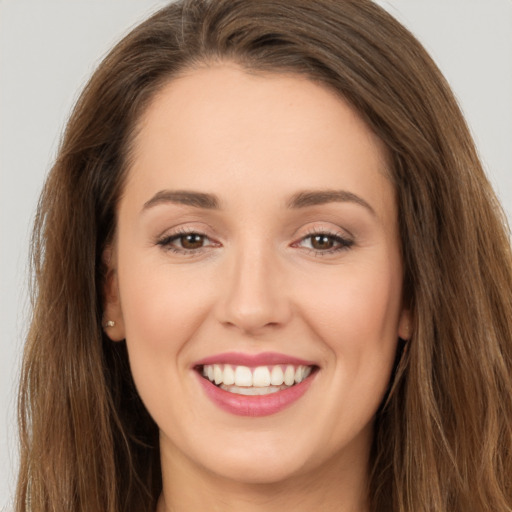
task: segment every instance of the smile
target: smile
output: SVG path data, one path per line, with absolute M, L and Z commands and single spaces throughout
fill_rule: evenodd
M 306 393 L 320 369 L 317 365 L 311 362 L 289 356 L 273 353 L 265 353 L 254 355 L 235 353 L 225 353 L 196 362 L 193 368 L 206 395 L 215 405 L 226 412 L 241 416 L 264 416 L 277 413 L 288 407 L 297 401 Z
M 215 364 L 202 366 L 202 375 L 217 386 L 226 391 L 232 393 L 244 395 L 264 395 L 278 392 L 287 389 L 296 384 L 299 384 L 311 374 L 313 367 L 301 365 L 297 366 L 289 365 L 260 366 L 253 368 L 245 366 L 235 366 L 227 364 Z

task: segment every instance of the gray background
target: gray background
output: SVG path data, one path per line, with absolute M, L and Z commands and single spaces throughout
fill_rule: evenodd
M 27 292 L 27 258 L 29 233 L 37 199 L 43 180 L 51 165 L 66 118 L 79 91 L 92 71 L 111 46 L 137 22 L 167 2 L 161 0 L 0 0 L 0 405 L 0 510 L 9 510 L 14 487 L 16 460 L 16 388 L 28 307 Z M 512 219 L 512 0 L 383 0 L 379 2 L 413 31 L 431 53 L 452 85 L 469 122 L 486 169 L 510 218 Z

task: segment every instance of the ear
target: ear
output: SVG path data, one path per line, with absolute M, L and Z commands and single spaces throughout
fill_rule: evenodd
M 411 312 L 407 309 L 403 309 L 400 315 L 398 326 L 398 335 L 401 339 L 406 341 L 411 338 L 412 323 Z
M 115 263 L 116 259 L 114 249 L 108 246 L 103 253 L 102 258 L 106 271 L 103 286 L 103 317 L 102 322 L 103 328 L 107 336 L 113 341 L 121 341 L 125 339 L 125 330 L 119 291 L 117 269 Z

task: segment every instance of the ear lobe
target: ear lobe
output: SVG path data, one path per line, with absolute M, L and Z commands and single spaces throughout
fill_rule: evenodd
M 411 312 L 407 309 L 403 309 L 400 315 L 398 326 L 398 337 L 406 341 L 411 338 L 412 323 Z
M 114 265 L 115 258 L 112 250 L 109 246 L 103 253 L 103 261 L 107 270 L 104 280 L 103 287 L 103 313 L 102 326 L 107 336 L 113 341 L 121 341 L 125 339 L 125 331 L 119 292 L 117 271 Z

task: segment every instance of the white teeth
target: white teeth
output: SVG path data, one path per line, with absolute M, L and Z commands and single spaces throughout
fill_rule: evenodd
M 252 377 L 252 386 L 257 387 L 267 387 L 271 384 L 271 380 L 270 373 L 267 367 L 258 367 L 254 369 Z
M 239 386 L 252 387 L 252 374 L 250 368 L 243 366 L 237 366 L 235 370 L 235 385 Z
M 284 374 L 282 368 L 279 366 L 274 366 L 272 370 L 271 377 L 271 384 L 275 386 L 279 386 L 283 384 L 284 380 Z
M 295 381 L 295 370 L 293 366 L 289 365 L 290 366 L 287 366 L 285 371 L 284 374 L 284 383 L 289 386 L 293 385 Z
M 233 385 L 235 382 L 235 374 L 231 366 L 230 365 L 226 365 L 224 366 L 224 370 L 223 383 L 226 385 Z
M 221 384 L 219 387 L 231 393 L 249 396 L 260 395 L 265 395 L 277 392 L 289 388 L 285 385 L 279 386 L 257 387 L 248 387 L 226 386 L 225 384 Z
M 218 365 L 214 365 L 214 381 L 216 385 L 221 384 L 219 383 L 223 382 L 223 372 L 220 366 Z
M 265 394 L 272 393 L 301 382 L 311 374 L 312 367 L 308 366 L 279 365 L 271 366 L 262 366 L 251 368 L 244 366 L 236 366 L 217 364 L 212 365 L 204 365 L 202 368 L 202 375 L 209 380 L 224 389 L 224 386 L 229 386 L 236 389 L 245 388 L 257 388 L 263 391 L 260 393 L 255 392 L 240 394 Z

